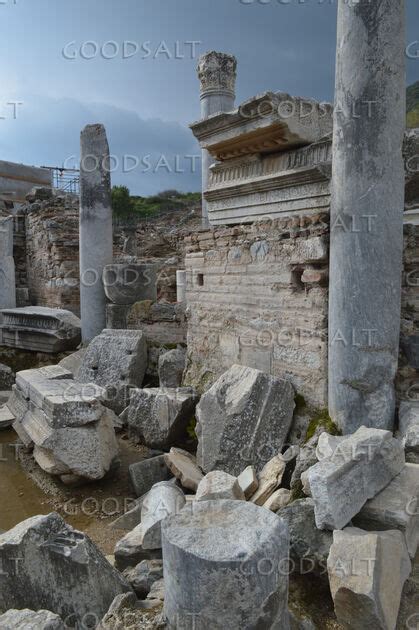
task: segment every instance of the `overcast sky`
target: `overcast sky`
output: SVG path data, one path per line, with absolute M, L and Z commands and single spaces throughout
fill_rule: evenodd
M 85 124 L 99 122 L 105 123 L 115 165 L 125 158 L 126 173 L 115 171 L 112 183 L 127 185 L 133 194 L 149 195 L 168 188 L 194 191 L 200 189 L 199 149 L 187 125 L 199 118 L 199 87 L 195 69 L 199 54 L 213 49 L 234 54 L 238 60 L 237 103 L 266 90 L 280 90 L 296 95 L 331 101 L 333 97 L 337 0 L 157 0 L 0 0 L 0 159 L 39 165 L 74 167 L 78 163 L 80 130 Z M 409 50 L 413 58 L 408 60 L 408 84 L 419 80 L 419 0 L 406 0 Z

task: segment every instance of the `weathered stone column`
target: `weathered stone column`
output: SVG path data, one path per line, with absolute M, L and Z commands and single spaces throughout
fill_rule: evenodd
M 404 59 L 405 35 L 404 0 L 339 0 L 335 111 L 334 120 L 330 271 L 329 350 L 329 408 L 331 417 L 345 433 L 351 433 L 362 425 L 386 429 L 393 429 L 395 404 L 394 381 L 397 367 L 400 327 L 402 253 L 403 247 L 404 171 L 402 156 L 402 146 L 405 127 L 405 97 L 406 91 Z
M 12 308 L 16 307 L 16 294 L 15 265 L 13 255 L 13 218 L 10 217 L 0 220 L 0 309 Z
M 235 88 L 237 61 L 234 56 L 222 53 L 211 51 L 200 57 L 198 68 L 198 76 L 200 81 L 201 105 L 201 116 L 204 119 L 213 114 L 221 112 L 228 112 L 234 109 L 235 95 Z M 209 172 L 209 168 L 215 161 L 205 148 L 202 152 L 202 192 L 206 191 L 208 186 Z M 208 226 L 208 214 L 206 201 L 203 196 L 202 201 L 202 217 L 204 226 Z
M 82 334 L 82 341 L 88 342 L 105 328 L 105 308 L 106 300 L 103 283 L 103 268 L 112 262 L 112 215 L 109 147 L 104 126 L 99 124 L 85 126 L 81 134 L 80 197 L 80 291 Z
M 186 285 L 187 281 L 186 274 L 186 270 L 177 270 L 176 274 L 177 288 L 177 303 L 184 303 L 186 300 Z

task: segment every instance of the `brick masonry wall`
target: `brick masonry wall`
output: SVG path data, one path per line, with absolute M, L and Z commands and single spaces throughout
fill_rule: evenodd
M 204 390 L 234 363 L 244 364 L 291 380 L 296 390 L 312 408 L 327 407 L 328 250 L 329 238 L 329 219 L 327 214 L 257 223 L 229 228 L 218 228 L 190 235 L 186 239 L 188 342 L 188 364 L 186 382 Z M 397 386 L 399 397 L 419 397 L 419 226 L 408 225 L 404 230 L 405 243 L 402 306 L 401 350 Z
M 187 271 L 188 359 L 187 383 L 204 389 L 234 363 L 244 364 L 291 380 L 297 390 L 311 406 L 321 408 L 327 405 L 327 295 L 329 236 L 327 214 L 307 217 L 280 219 L 229 228 L 217 228 L 187 237 L 186 267 Z

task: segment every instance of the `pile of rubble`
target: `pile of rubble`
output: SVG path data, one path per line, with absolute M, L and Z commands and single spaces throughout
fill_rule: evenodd
M 351 435 L 337 436 L 319 430 L 302 446 L 287 444 L 294 427 L 295 393 L 291 383 L 251 368 L 234 365 L 200 398 L 192 388 L 181 387 L 186 358 L 183 350 L 172 350 L 159 358 L 160 388 L 141 388 L 147 361 L 147 347 L 141 331 L 104 331 L 85 349 L 65 359 L 62 365 L 19 372 L 8 404 L 15 417 L 14 426 L 25 445 L 32 448 L 36 461 L 43 469 L 69 483 L 81 479 L 96 480 L 104 476 L 118 456 L 115 430 L 124 427 L 132 438 L 152 449 L 151 456 L 130 466 L 130 476 L 137 498 L 134 507 L 117 519 L 111 526 L 124 532 L 114 550 L 114 569 L 85 536 L 68 527 L 56 514 L 27 520 L 0 536 L 0 565 L 8 568 L 12 557 L 22 557 L 22 572 L 8 570 L 0 596 L 0 609 L 27 609 L 7 612 L 4 623 L 32 615 L 39 628 L 56 627 L 71 616 L 78 620 L 90 614 L 102 630 L 117 628 L 126 615 L 137 620 L 138 627 L 186 628 L 193 617 L 201 628 L 308 628 L 311 622 L 298 620 L 288 607 L 289 577 L 298 563 L 318 577 L 327 575 L 338 621 L 345 627 L 395 629 L 404 585 L 410 574 L 419 541 L 419 465 L 411 460 L 417 455 L 417 416 L 414 404 L 401 406 L 399 434 L 395 438 L 390 431 L 362 427 Z M 196 419 L 197 455 L 179 447 Z M 67 577 L 57 589 L 56 578 L 64 569 Z

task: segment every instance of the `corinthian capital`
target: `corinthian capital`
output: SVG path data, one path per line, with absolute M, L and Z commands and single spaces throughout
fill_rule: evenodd
M 200 57 L 198 65 L 198 75 L 201 85 L 201 98 L 211 93 L 222 92 L 235 96 L 235 88 L 237 61 L 234 56 L 214 51 L 211 51 Z

